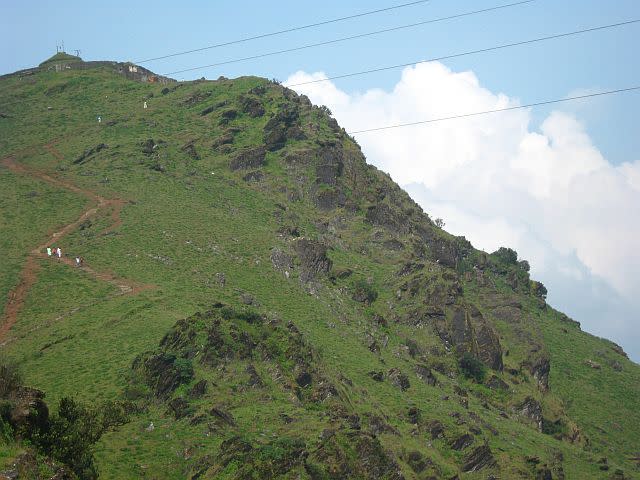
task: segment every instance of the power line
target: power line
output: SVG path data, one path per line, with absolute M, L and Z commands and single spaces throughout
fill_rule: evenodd
M 564 102 L 601 96 L 626 92 L 640 90 L 640 85 L 627 88 L 594 93 L 560 99 L 550 100 L 527 104 L 525 105 L 515 106 L 492 110 L 457 115 L 401 124 L 397 124 L 355 131 L 347 132 L 350 135 L 398 128 L 423 124 L 427 124 L 450 120 L 470 117 L 502 112 Z
M 198 52 L 246 42 L 292 32 L 316 27 L 380 13 L 415 5 L 429 2 L 431 0 L 420 0 L 411 2 L 352 15 L 309 24 L 301 26 L 288 28 L 283 30 L 257 35 L 240 39 L 220 43 L 195 49 L 178 52 L 157 57 L 133 62 L 139 64 Z
M 525 45 L 555 39 L 612 28 L 623 26 L 640 22 L 640 18 L 628 21 L 585 29 L 542 37 L 480 49 L 447 55 L 419 61 L 382 67 L 373 69 L 355 72 L 319 79 L 292 84 L 286 84 L 285 87 L 293 87 L 351 77 L 400 68 L 419 64 L 428 63 L 493 51 L 512 47 Z
M 537 0 L 523 0 L 516 2 L 492 7 L 434 19 L 389 28 L 346 37 L 285 49 L 246 57 L 234 59 L 216 63 L 179 70 L 162 74 L 166 76 L 214 67 L 256 59 L 286 53 L 332 44 L 394 31 L 430 24 L 493 11 L 535 2 Z

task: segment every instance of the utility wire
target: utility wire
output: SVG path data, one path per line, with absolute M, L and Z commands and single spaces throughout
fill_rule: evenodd
M 537 0 L 523 0 L 516 2 L 492 7 L 434 19 L 389 28 L 331 40 L 280 50 L 251 56 L 229 60 L 221 62 L 179 70 L 162 74 L 166 76 L 198 70 L 256 59 L 286 53 L 332 44 L 394 31 L 455 19 L 507 8 L 534 2 Z
M 640 22 L 640 18 L 628 21 L 564 33 L 511 43 L 475 50 L 452 54 L 419 61 L 383 67 L 333 76 L 325 78 L 284 85 L 288 88 L 305 85 L 323 82 L 373 73 L 400 68 L 414 65 L 428 63 L 493 51 L 512 47 L 519 46 L 586 33 L 612 28 L 623 26 Z
M 195 49 L 178 52 L 157 57 L 137 61 L 132 63 L 139 64 L 198 52 L 246 42 L 269 37 L 330 24 L 380 13 L 415 5 L 429 2 L 431 0 L 420 0 L 411 2 L 352 15 L 323 21 L 309 24 L 301 26 L 288 28 L 283 30 L 272 32 L 220 43 Z
M 544 101 L 522 105 L 471 113 L 457 115 L 401 124 L 397 124 L 380 127 L 347 132 L 350 135 L 398 128 L 423 124 L 427 124 L 450 120 L 470 117 L 508 111 L 546 105 L 607 95 L 640 90 L 640 85 L 632 87 L 595 93 Z

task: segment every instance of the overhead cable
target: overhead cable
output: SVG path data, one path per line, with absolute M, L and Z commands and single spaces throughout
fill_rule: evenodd
M 534 2 L 537 0 L 523 0 L 513 3 L 505 4 L 484 9 L 471 11 L 439 18 L 403 25 L 341 38 L 310 44 L 245 57 L 228 60 L 211 64 L 193 67 L 161 74 L 166 76 L 220 66 L 282 54 L 352 40 L 394 31 L 455 19 L 512 7 Z
M 420 0 L 411 2 L 351 15 L 309 24 L 295 27 L 288 28 L 283 30 L 267 33 L 224 42 L 203 47 L 174 53 L 138 61 L 133 62 L 137 64 L 147 63 L 153 61 L 174 57 L 222 47 L 251 41 L 292 32 L 316 27 L 380 13 L 425 3 L 431 0 Z
M 482 53 L 519 46 L 582 34 L 601 30 L 623 26 L 640 22 L 640 18 L 628 21 L 585 29 L 526 40 L 480 49 L 447 55 L 428 59 L 382 67 L 361 71 L 349 73 L 297 83 L 284 85 L 289 88 L 299 86 L 329 81 L 339 79 L 363 75 L 421 64 L 445 60 Z
M 469 113 L 456 115 L 400 124 L 396 124 L 373 128 L 359 130 L 347 132 L 350 135 L 386 130 L 424 124 L 428 124 L 457 119 L 509 111 L 534 107 L 589 98 L 626 92 L 640 90 L 640 85 L 631 87 L 588 94 L 563 98 L 559 99 L 542 101 L 528 104 L 478 112 Z

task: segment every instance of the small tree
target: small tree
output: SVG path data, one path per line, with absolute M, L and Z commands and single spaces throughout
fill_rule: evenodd
M 444 220 L 441 218 L 436 218 L 434 221 L 435 226 L 439 228 L 444 228 L 445 224 Z

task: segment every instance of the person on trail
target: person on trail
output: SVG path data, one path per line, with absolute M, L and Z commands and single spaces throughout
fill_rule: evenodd
M 52 256 L 52 251 L 51 247 L 47 247 L 46 249 L 47 255 L 49 258 Z
M 56 254 L 58 258 L 59 259 L 60 259 L 62 255 L 62 251 L 59 246 L 56 250 Z
M 143 108 L 146 109 L 147 109 L 147 103 L 148 102 L 144 101 Z
M 102 118 L 100 117 L 102 116 L 98 116 L 97 119 L 98 123 L 101 123 Z
M 81 265 L 82 260 L 80 256 L 77 256 L 75 257 L 76 267 L 80 267 Z

